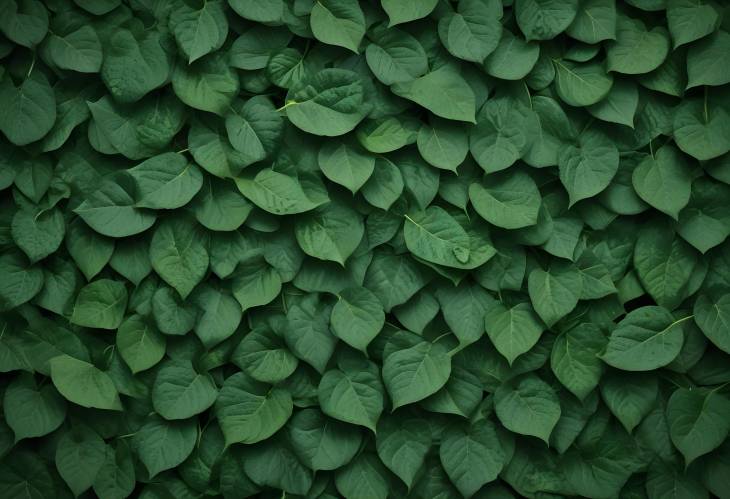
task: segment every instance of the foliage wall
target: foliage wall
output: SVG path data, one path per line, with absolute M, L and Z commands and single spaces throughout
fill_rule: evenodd
M 0 16 L 0 497 L 37 499 L 81 497 L 165 499 L 206 497 L 408 498 L 730 498 L 730 154 L 730 9 L 718 0 L 1 0 Z

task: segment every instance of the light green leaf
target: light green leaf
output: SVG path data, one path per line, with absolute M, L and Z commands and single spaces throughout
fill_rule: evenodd
M 488 55 L 484 62 L 484 67 L 487 73 L 493 77 L 505 80 L 519 80 L 525 77 L 535 66 L 540 54 L 540 47 L 537 43 L 524 41 L 521 36 L 516 36 L 507 29 L 502 29 L 501 39 L 495 50 Z
M 143 317 L 135 314 L 127 318 L 120 326 L 116 335 L 116 344 L 120 354 L 133 373 L 144 371 L 156 365 L 164 356 L 166 348 L 166 342 L 165 338 L 150 321 Z
M 667 16 L 668 28 L 672 37 L 674 49 L 680 46 L 702 38 L 714 32 L 717 26 L 719 19 L 719 15 L 713 4 L 704 0 L 669 0 L 667 4 Z
M 468 61 L 480 63 L 497 48 L 501 38 L 502 26 L 487 2 L 480 0 L 467 0 L 459 4 L 457 13 L 447 14 L 440 19 L 438 26 L 439 37 L 447 50 L 456 57 Z
M 365 52 L 366 59 L 368 66 L 378 80 L 385 85 L 410 81 L 423 75 L 428 71 L 428 60 L 424 49 L 417 39 L 406 32 L 396 28 L 380 29 L 367 46 Z

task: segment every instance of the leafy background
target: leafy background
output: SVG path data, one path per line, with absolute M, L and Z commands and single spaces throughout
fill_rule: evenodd
M 730 356 L 730 32 L 727 3 L 704 0 L 372 0 L 3 0 L 0 4 L 0 189 L 0 372 L 1 498 L 247 497 L 382 498 L 519 497 L 730 498 Z

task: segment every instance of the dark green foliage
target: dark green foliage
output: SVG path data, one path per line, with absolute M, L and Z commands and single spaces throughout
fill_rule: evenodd
M 0 0 L 0 498 L 337 498 L 489 499 L 562 497 L 676 499 L 730 498 L 730 33 L 730 8 L 725 0 Z

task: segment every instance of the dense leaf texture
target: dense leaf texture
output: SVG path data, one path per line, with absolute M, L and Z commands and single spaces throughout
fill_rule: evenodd
M 457 498 L 726 499 L 730 467 L 730 12 L 723 0 L 0 0 L 0 374 L 0 498 L 305 498 L 320 499 Z

